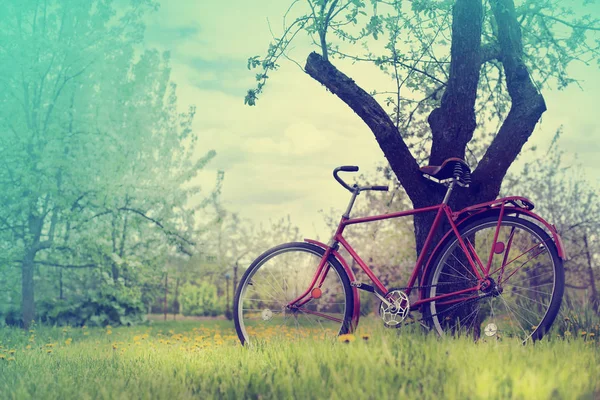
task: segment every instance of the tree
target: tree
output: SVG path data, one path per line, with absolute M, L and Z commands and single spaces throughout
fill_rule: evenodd
M 118 290 L 129 291 L 141 278 L 175 252 L 191 254 L 194 244 L 194 211 L 187 206 L 189 197 L 200 190 L 190 185 L 183 187 L 215 154 L 211 151 L 197 161 L 194 156 L 197 140 L 190 127 L 195 113 L 194 107 L 183 113 L 178 112 L 175 85 L 171 83 L 168 55 L 153 51 L 135 52 L 143 37 L 143 15 L 157 6 L 152 1 L 136 0 L 117 6 L 110 1 L 59 0 L 42 1 L 4 1 L 0 7 L 0 138 L 3 166 L 0 179 L 4 189 L 0 195 L 0 240 L 5 248 L 3 265 L 18 264 L 21 271 L 21 300 L 22 321 L 25 329 L 35 316 L 35 279 L 40 267 L 59 268 L 60 300 L 63 296 L 63 269 L 71 272 L 78 293 L 113 285 Z M 89 278 L 85 287 L 81 283 L 85 274 Z
M 517 157 L 546 108 L 544 99 L 538 88 L 556 85 L 560 88 L 574 82 L 565 72 L 572 62 L 598 60 L 600 46 L 596 35 L 600 28 L 600 20 L 589 15 L 578 16 L 564 2 L 552 1 L 526 0 L 515 5 L 513 0 L 497 0 L 413 1 L 409 3 L 398 1 L 371 0 L 369 8 L 363 0 L 298 0 L 293 2 L 285 16 L 283 33 L 272 42 L 265 57 L 251 57 L 247 67 L 262 69 L 256 76 L 259 85 L 247 93 L 246 104 L 254 105 L 272 71 L 278 68 L 278 59 L 286 56 L 290 45 L 300 32 L 305 31 L 322 54 L 313 52 L 308 57 L 303 70 L 348 105 L 370 128 L 395 174 L 415 207 L 424 207 L 442 202 L 444 188 L 421 178 L 418 162 L 427 158 L 430 165 L 438 165 L 449 157 L 467 158 L 475 167 L 470 189 L 458 191 L 451 202 L 454 209 L 493 199 L 499 194 L 501 183 L 510 165 Z M 334 58 L 373 63 L 392 78 L 394 90 L 369 94 L 332 64 Z M 414 220 L 417 251 L 421 250 L 434 216 L 427 213 L 417 215 Z M 386 99 L 389 112 L 374 98 L 380 94 L 392 95 Z M 384 36 L 388 41 L 382 46 L 374 41 Z M 367 53 L 357 54 L 358 43 Z

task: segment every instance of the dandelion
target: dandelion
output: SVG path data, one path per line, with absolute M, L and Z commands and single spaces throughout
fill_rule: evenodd
M 65 346 L 66 344 L 67 346 L 71 344 L 72 342 L 72 338 L 68 338 L 65 342 Z
M 580 334 L 582 336 L 584 336 L 588 333 L 585 331 L 581 331 Z
M 0 354 L 0 360 L 2 360 L 6 359 L 6 355 L 4 354 Z
M 49 349 L 45 351 L 49 354 L 50 354 L 54 351 L 51 349 Z
M 6 361 L 15 361 L 15 357 L 10 357 L 6 359 L 8 360 Z
M 338 337 L 338 341 L 345 343 L 350 343 L 354 341 L 355 340 L 355 336 L 352 334 L 344 334 L 339 336 Z
M 112 346 L 113 350 L 117 350 L 118 348 L 117 344 L 115 343 L 113 343 Z
M 54 344 L 52 343 L 48 343 L 50 344 L 46 344 L 45 347 L 50 348 L 54 347 Z
M 31 345 L 27 345 L 25 348 L 28 350 L 31 349 Z
M 12 355 L 16 353 L 16 350 L 12 349 L 7 352 Z
M 106 332 L 106 335 L 111 335 L 112 334 L 112 330 L 108 329 Z
M 90 333 L 86 331 L 82 334 L 85 336 L 88 336 L 89 334 Z

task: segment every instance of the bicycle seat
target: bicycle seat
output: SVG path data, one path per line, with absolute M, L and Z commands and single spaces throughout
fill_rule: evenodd
M 453 177 L 457 166 L 460 166 L 463 172 L 471 173 L 470 169 L 466 162 L 459 158 L 454 157 L 446 159 L 440 166 L 426 166 L 419 168 L 422 173 L 441 181 L 442 180 L 448 179 Z

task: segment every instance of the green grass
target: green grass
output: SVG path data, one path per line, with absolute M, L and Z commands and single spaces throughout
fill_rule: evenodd
M 555 338 L 526 346 L 508 340 L 473 343 L 469 338 L 439 338 L 413 329 L 389 330 L 372 328 L 369 340 L 363 340 L 358 334 L 352 342 L 304 340 L 293 342 L 274 341 L 256 348 L 241 348 L 230 323 L 226 321 L 185 321 L 161 323 L 132 328 L 96 329 L 35 327 L 32 333 L 13 329 L 0 330 L 0 356 L 0 399 L 154 399 L 231 398 L 366 398 L 471 399 L 545 399 L 598 398 L 600 394 L 600 349 L 594 337 Z

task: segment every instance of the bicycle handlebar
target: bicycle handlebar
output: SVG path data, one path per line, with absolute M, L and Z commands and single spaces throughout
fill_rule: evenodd
M 338 175 L 339 172 L 355 172 L 359 171 L 359 167 L 357 166 L 341 166 L 334 169 L 333 174 L 334 178 L 346 189 L 352 192 L 353 188 L 351 187 L 341 179 Z
M 341 166 L 334 169 L 333 174 L 334 177 L 343 187 L 351 192 L 353 192 L 358 189 L 360 191 L 366 190 L 385 191 L 389 190 L 389 186 L 382 186 L 358 187 L 357 185 L 351 186 L 349 185 L 338 176 L 338 172 L 355 172 L 359 171 L 359 166 Z
M 378 191 L 387 191 L 389 190 L 389 186 L 385 185 L 386 186 L 373 186 L 369 188 L 362 188 L 364 189 Z

